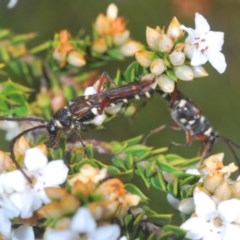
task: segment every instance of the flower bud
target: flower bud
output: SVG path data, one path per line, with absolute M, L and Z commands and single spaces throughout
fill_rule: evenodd
M 204 188 L 208 190 L 212 195 L 224 180 L 224 178 L 222 174 L 215 174 L 213 175 L 207 175 L 206 179 L 204 181 Z
M 185 59 L 185 55 L 184 53 L 180 51 L 175 50 L 169 55 L 169 59 L 172 64 L 172 65 L 177 66 L 182 65 L 184 63 Z
M 174 69 L 174 71 L 178 79 L 186 81 L 188 81 L 192 80 L 194 76 L 193 73 L 192 69 L 189 66 L 183 65 L 179 66 L 176 66 Z
M 167 199 L 170 204 L 173 208 L 178 209 L 180 203 L 179 199 L 173 196 L 172 194 L 168 193 L 167 195 Z
M 174 40 L 179 37 L 183 34 L 183 32 L 180 28 L 180 24 L 177 18 L 175 16 L 171 21 L 168 27 L 167 34 L 170 38 Z
M 162 91 L 167 92 L 165 93 L 169 93 L 173 92 L 175 85 L 173 80 L 165 74 L 160 75 L 157 79 L 158 83 L 158 84 Z
M 48 198 L 52 200 L 53 201 L 59 200 L 64 196 L 68 194 L 68 193 L 64 188 L 54 187 L 48 187 L 44 188 L 46 194 Z
M 230 186 L 227 182 L 223 182 L 216 190 L 214 194 L 214 196 L 221 200 L 226 200 L 230 198 L 231 198 L 232 194 L 232 191 Z
M 139 42 L 131 40 L 128 41 L 123 45 L 122 46 L 120 49 L 120 50 L 124 56 L 128 57 L 133 56 L 139 51 L 142 49 L 142 44 L 139 43 Z
M 194 203 L 194 202 L 193 198 L 186 198 L 182 200 L 181 199 L 178 209 L 179 211 L 185 214 L 189 214 L 193 213 L 195 208 Z
M 142 51 L 136 52 L 135 57 L 138 62 L 141 66 L 146 68 L 149 67 L 152 61 L 154 54 L 152 52 L 143 50 Z
M 158 50 L 158 42 L 161 34 L 159 33 L 161 32 L 157 30 L 159 29 L 155 29 L 148 27 L 146 29 L 146 40 L 149 47 L 154 50 Z
M 67 62 L 71 65 L 77 67 L 81 67 L 85 65 L 86 63 L 86 61 L 82 53 L 75 51 L 71 51 L 73 52 L 70 52 L 67 58 Z
M 157 87 L 158 83 L 158 82 L 155 75 L 151 73 L 147 74 L 145 74 L 141 79 L 141 81 L 147 80 L 151 80 L 154 82 L 151 84 L 151 88 L 154 89 Z
M 60 201 L 61 206 L 59 207 L 61 208 L 63 213 L 66 214 L 70 214 L 74 213 L 79 206 L 80 204 L 80 202 L 75 196 L 68 194 L 64 196 L 63 196 Z
M 124 44 L 129 38 L 130 36 L 130 32 L 129 30 L 125 30 L 125 31 L 117 33 L 113 35 L 113 42 L 114 44 L 119 46 Z
M 118 14 L 118 10 L 117 6 L 113 3 L 111 3 L 108 7 L 106 13 L 106 14 L 108 18 L 113 20 L 117 18 Z
M 159 58 L 155 59 L 154 59 L 151 64 L 150 67 L 151 74 L 152 73 L 156 75 L 159 75 L 163 73 L 165 70 L 166 69 L 163 59 Z
M 97 38 L 99 39 L 94 40 L 92 47 L 92 51 L 96 52 L 97 53 L 101 54 L 107 51 L 107 45 L 106 41 L 102 38 Z
M 173 42 L 170 37 L 165 34 L 161 34 L 158 42 L 158 49 L 162 52 L 170 52 L 173 47 Z
M 4 172 L 11 169 L 14 165 L 11 159 L 8 155 L 8 154 L 2 151 L 0 151 L 0 172 Z
M 193 74 L 194 74 L 194 78 L 197 78 L 204 77 L 208 76 L 208 74 L 206 70 L 201 66 L 192 66 Z
M 67 52 L 65 51 L 63 51 L 59 48 L 55 48 L 53 52 L 52 57 L 59 62 L 64 62 L 66 60 Z
M 56 219 L 61 217 L 63 213 L 62 209 L 61 208 L 61 204 L 58 202 L 54 202 L 44 205 L 39 209 L 38 209 L 37 213 L 42 217 L 47 218 L 51 218 Z
M 104 16 L 106 15 L 100 14 L 97 17 L 96 22 L 95 20 L 95 25 L 94 25 L 96 32 L 102 36 L 110 33 L 111 25 L 110 21 L 109 21 L 108 17 Z
M 19 155 L 24 155 L 26 151 L 29 147 L 29 144 L 26 139 L 27 138 L 21 137 L 20 138 L 19 137 L 14 145 L 14 152 L 16 156 Z

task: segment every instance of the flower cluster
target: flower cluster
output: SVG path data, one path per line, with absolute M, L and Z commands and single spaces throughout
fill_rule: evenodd
M 119 218 L 123 217 L 131 206 L 136 206 L 141 199 L 136 195 L 126 192 L 123 184 L 120 180 L 115 178 L 106 180 L 107 174 L 106 168 L 100 170 L 88 164 L 86 164 L 81 167 L 79 172 L 73 178 L 69 180 L 70 193 L 63 189 L 55 188 L 47 188 L 46 191 L 47 195 L 51 200 L 51 202 L 43 206 L 38 212 L 42 217 L 56 219 L 51 228 L 50 227 L 46 229 L 45 235 L 47 239 L 54 239 L 54 237 L 59 236 L 59 239 L 72 239 L 82 234 L 86 235 L 86 239 L 117 239 L 120 234 L 120 227 L 116 224 L 111 224 L 109 221 L 112 217 Z M 87 208 L 83 205 L 84 201 L 88 203 Z
M 140 143 L 142 136 L 121 142 L 116 141 L 109 143 L 93 139 L 84 140 L 85 149 L 80 148 L 77 141 L 67 145 L 56 136 L 60 146 L 56 149 L 47 150 L 44 144 L 33 147 L 23 137 L 11 143 L 11 158 L 4 152 L 0 152 L 0 238 L 34 240 L 33 226 L 44 226 L 41 237 L 48 240 L 61 239 L 115 240 L 155 238 L 168 239 L 183 239 L 185 235 L 189 239 L 238 239 L 240 232 L 240 180 L 231 180 L 230 175 L 238 169 L 234 164 L 223 166 L 223 154 L 216 154 L 206 159 L 198 169 L 185 171 L 187 167 L 198 162 L 198 157 L 190 160 L 173 154 L 165 154 L 166 148 L 153 149 Z M 14 36 L 6 32 L 3 51 L 5 59 L 0 59 L 18 74 L 20 66 L 27 70 L 30 65 L 29 74 L 39 79 L 48 78 L 49 87 L 43 83 L 31 105 L 25 104 L 30 91 L 13 84 L 1 84 L 2 106 L 1 111 L 6 115 L 21 116 L 38 115 L 48 120 L 59 109 L 69 109 L 66 117 L 70 124 L 65 128 L 65 121 L 58 117 L 58 112 L 54 115 L 52 120 L 60 132 L 68 133 L 88 124 L 102 125 L 108 115 L 117 114 L 128 99 L 138 99 L 143 96 L 148 98 L 157 86 L 166 93 L 173 93 L 178 80 L 188 81 L 209 75 L 203 65 L 208 61 L 220 74 L 226 70 L 226 64 L 222 49 L 224 33 L 211 31 L 209 25 L 204 17 L 196 12 L 195 19 L 195 29 L 184 26 L 174 17 L 167 28 L 146 28 L 146 46 L 131 39 L 124 17 L 118 16 L 118 7 L 110 3 L 105 14 L 99 14 L 93 24 L 93 32 L 90 36 L 80 35 L 75 38 L 65 29 L 57 33 L 52 41 L 29 50 L 24 44 L 7 44 L 29 40 L 34 34 Z M 122 180 L 130 182 L 137 175 L 148 187 L 167 192 L 169 202 L 189 219 L 178 226 L 171 226 L 171 214 L 158 214 L 147 205 L 147 198 L 135 184 L 124 184 Z M 119 60 L 134 55 L 136 60 L 123 72 L 119 71 L 115 79 L 115 85 L 121 84 L 120 88 L 113 88 L 108 91 L 104 88 L 105 73 L 93 84 L 98 70 L 97 67 L 110 60 Z M 0 127 L 8 131 L 7 138 L 10 139 L 18 134 L 24 126 L 10 121 Z M 93 151 L 106 154 L 111 164 L 94 158 Z M 50 58 L 41 59 L 33 54 L 50 49 Z M 179 122 L 194 125 L 196 118 L 182 118 L 179 113 Z M 50 123 L 31 119 L 33 123 L 45 122 L 37 129 L 50 129 Z M 177 99 L 180 110 L 185 109 L 187 99 Z M 148 80 L 149 84 L 145 89 L 137 79 Z M 81 106 L 80 102 L 86 105 L 86 115 L 81 113 Z M 189 137 L 200 137 L 199 133 L 194 130 Z M 213 130 L 209 128 L 205 133 L 207 143 L 210 138 L 207 134 Z M 77 103 L 73 99 L 80 94 L 84 94 Z M 61 160 L 62 156 L 67 156 L 68 166 Z M 198 120 L 204 125 L 204 118 L 196 114 Z M 14 6 L 17 1 L 11 0 L 8 6 Z M 199 111 L 193 107 L 189 114 Z M 26 65 L 18 65 L 19 58 Z M 163 94 L 169 98 L 175 94 Z M 176 100 L 171 98 L 170 105 Z M 130 84 L 125 86 L 122 80 Z M 22 92 L 26 93 L 21 100 Z M 44 62 L 43 68 L 38 67 Z M 194 177 L 193 172 L 199 175 Z
M 118 16 L 118 9 L 116 5 L 112 3 L 108 6 L 106 14 L 99 14 L 94 24 L 95 35 L 96 35 L 92 44 L 92 51 L 98 54 L 102 54 L 107 52 L 114 48 L 119 50 L 119 54 L 123 56 L 134 56 L 135 53 L 140 50 L 142 46 L 140 43 L 130 39 L 130 31 L 126 27 L 125 18 Z
M 208 75 L 202 65 L 209 61 L 212 65 L 219 73 L 223 73 L 226 68 L 226 64 L 224 56 L 220 51 L 221 51 L 223 43 L 223 33 L 210 31 L 209 25 L 203 16 L 197 13 L 196 12 L 195 21 L 196 29 L 193 29 L 180 25 L 179 21 L 174 16 L 166 32 L 158 26 L 155 28 L 147 27 L 146 32 L 146 38 L 148 46 L 145 50 L 141 50 L 135 54 L 136 59 L 140 65 L 148 70 L 148 72 L 155 76 L 159 86 L 163 91 L 169 93 L 174 90 L 174 83 L 178 80 L 189 81 L 195 78 L 204 77 Z M 183 30 L 187 32 L 189 36 L 185 37 Z
M 34 213 L 44 204 L 50 201 L 45 192 L 45 187 L 56 187 L 65 182 L 68 174 L 68 169 L 62 160 L 56 160 L 49 162 L 45 154 L 46 150 L 46 146 L 40 146 L 32 148 L 27 148 L 27 146 L 19 146 L 19 151 L 23 153 L 24 157 L 24 166 L 21 171 L 17 169 L 10 171 L 13 166 L 11 160 L 5 153 L 1 153 L 2 161 L 1 167 L 0 184 L 0 233 L 5 237 L 11 237 L 12 234 L 22 234 L 22 231 L 31 231 L 31 228 L 26 226 L 21 228 L 14 233 L 11 232 L 12 219 L 15 219 L 15 223 L 22 223 L 27 222 L 32 224 L 38 220 L 38 216 Z
M 62 67 L 68 64 L 75 67 L 81 67 L 85 65 L 86 63 L 85 57 L 84 55 L 84 51 L 75 46 L 73 42 L 71 39 L 70 33 L 66 30 L 61 30 L 57 35 L 56 33 L 54 38 L 53 45 L 53 53 L 52 55 L 54 59 L 58 61 L 60 66 Z
M 234 181 L 229 178 L 231 173 L 237 170 L 237 167 L 232 163 L 227 166 L 223 166 L 223 153 L 211 156 L 205 160 L 203 165 L 200 170 L 201 177 L 201 186 L 196 187 L 193 194 L 193 199 L 183 200 L 179 206 L 179 210 L 186 213 L 190 212 L 190 209 L 193 209 L 193 213 L 191 217 L 180 226 L 187 231 L 187 237 L 190 239 L 221 239 L 225 240 L 230 239 L 238 239 L 240 232 L 240 195 L 239 186 L 240 182 L 238 179 Z
M 79 236 L 85 237 L 83 239 L 100 240 L 117 240 L 120 235 L 120 227 L 116 224 L 106 224 L 101 226 L 97 226 L 97 224 L 91 213 L 88 209 L 84 207 L 80 207 L 76 212 L 72 218 L 73 219 L 64 219 L 60 221 L 57 225 L 55 229 L 47 228 L 44 235 L 44 238 L 50 240 L 58 239 L 59 240 L 65 240 L 80 239 Z

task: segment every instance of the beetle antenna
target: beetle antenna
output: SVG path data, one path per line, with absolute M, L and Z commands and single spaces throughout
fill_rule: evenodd
M 20 133 L 11 140 L 10 145 L 10 155 L 12 160 L 16 166 L 22 173 L 27 180 L 31 183 L 32 182 L 31 180 L 24 171 L 19 164 L 16 159 L 16 157 L 14 151 L 14 146 L 17 140 L 22 136 L 31 131 L 33 131 L 37 129 L 46 128 L 47 128 L 47 125 L 39 125 L 34 127 L 33 127 L 23 131 L 23 132 Z
M 233 146 L 239 149 L 240 149 L 240 145 L 237 144 L 230 139 L 224 136 L 220 135 L 219 137 L 228 147 L 233 155 L 235 159 L 235 161 L 237 164 L 239 168 L 240 171 L 240 159 L 237 154 L 233 147 Z
M 3 120 L 10 121 L 14 121 L 18 122 L 23 121 L 30 121 L 37 122 L 46 123 L 46 120 L 38 118 L 28 117 L 22 117 L 16 118 L 18 117 L 14 118 L 16 117 L 8 117 L 0 116 L 0 121 L 5 121 Z

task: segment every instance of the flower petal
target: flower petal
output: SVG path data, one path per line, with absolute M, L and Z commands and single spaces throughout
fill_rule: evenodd
M 7 216 L 6 215 L 4 210 L 2 209 L 0 209 L 0 233 L 4 235 L 5 237 L 9 237 L 11 232 L 11 223 Z
M 210 27 L 207 21 L 201 14 L 197 13 L 195 15 L 195 28 L 197 32 L 206 32 L 210 31 Z
M 211 31 L 208 34 L 208 40 L 209 46 L 210 48 L 215 50 L 216 51 L 221 51 L 222 49 L 222 47 L 224 43 L 224 34 L 223 32 Z
M 207 57 L 199 51 L 195 49 L 192 55 L 191 61 L 191 65 L 194 66 L 198 66 L 204 64 L 208 61 Z
M 240 227 L 239 225 L 231 224 L 225 224 L 223 227 L 223 231 L 221 237 L 223 238 L 221 239 L 228 240 L 239 239 L 240 233 Z
M 10 0 L 8 4 L 7 3 L 7 8 L 11 8 L 15 7 L 16 3 L 17 5 L 18 0 Z
M 117 240 L 119 238 L 120 234 L 120 227 L 116 224 L 111 224 L 113 225 L 102 226 L 96 229 L 96 231 L 95 231 L 89 235 L 89 239 L 94 240 Z
M 222 220 L 223 220 L 229 223 L 233 222 L 239 219 L 240 219 L 240 200 L 236 199 L 229 199 L 231 200 L 222 201 L 218 206 L 218 210 L 217 208 L 218 213 Z
M 45 181 L 46 185 L 44 186 L 56 186 L 61 184 L 65 182 L 68 174 L 69 169 L 68 168 L 63 161 L 64 160 L 55 160 L 50 162 L 49 162 L 45 168 L 44 169 L 43 173 L 43 177 Z
M 44 239 L 51 240 L 79 240 L 79 237 L 77 233 L 70 230 L 59 230 L 51 229 L 47 229 L 44 234 Z
M 225 72 L 227 65 L 225 60 L 225 56 L 220 52 L 209 52 L 208 55 L 208 59 L 212 66 L 221 74 L 224 72 Z
M 206 226 L 207 226 L 206 220 L 202 218 L 196 217 L 192 217 L 183 223 L 180 227 L 185 230 L 188 231 L 186 237 L 190 239 L 201 239 L 206 235 L 208 230 L 207 230 Z
M 95 220 L 91 214 L 91 213 L 87 208 L 83 207 L 81 207 L 76 213 L 73 218 L 71 224 L 71 229 L 76 232 L 81 233 L 89 233 L 95 231 L 96 227 L 97 229 L 97 225 L 95 221 Z
M 211 219 L 216 216 L 216 206 L 213 200 L 205 193 L 200 190 L 196 189 L 194 193 L 194 197 L 195 209 L 196 214 L 201 217 L 208 219 Z
M 33 228 L 30 226 L 23 225 L 19 227 L 15 230 L 15 231 L 12 237 L 12 240 L 22 240 L 20 239 L 29 240 L 33 240 L 35 239 L 34 234 Z
M 35 171 L 44 168 L 47 164 L 48 160 L 44 153 L 39 149 L 39 148 L 35 147 L 27 150 L 25 156 L 24 161 L 25 167 L 26 165 L 27 170 L 31 171 Z

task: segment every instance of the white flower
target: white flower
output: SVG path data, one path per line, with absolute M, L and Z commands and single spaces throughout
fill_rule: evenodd
M 68 229 L 61 230 L 47 229 L 44 235 L 46 240 L 56 240 L 54 239 L 62 240 L 66 240 L 79 239 L 79 234 L 85 234 L 86 238 L 84 239 L 89 240 L 116 240 L 119 238 L 120 234 L 120 227 L 116 224 L 109 225 L 105 225 L 98 227 L 96 222 L 95 220 L 88 209 L 84 207 L 81 207 L 76 213 L 73 217 L 73 218 Z
M 113 3 L 111 3 L 108 7 L 106 13 L 107 17 L 113 20 L 117 18 L 118 14 L 118 10 L 117 6 Z
M 15 7 L 16 3 L 17 5 L 18 0 L 10 0 L 8 4 L 7 5 L 8 8 L 12 8 Z
M 11 230 L 11 223 L 10 219 L 20 217 L 24 219 L 32 216 L 34 211 L 38 209 L 45 203 L 49 201 L 44 189 L 46 187 L 55 187 L 65 182 L 68 174 L 68 169 L 62 160 L 55 160 L 48 163 L 48 159 L 38 147 L 27 149 L 24 160 L 24 166 L 23 170 L 32 182 L 29 182 L 19 169 L 9 172 L 2 173 L 0 176 L 0 233 L 7 237 L 9 237 Z M 16 232 L 12 235 L 12 239 L 34 239 L 31 228 L 27 227 L 23 227 L 16 230 Z M 27 237 L 18 237 L 18 235 Z
M 221 202 L 217 205 L 208 195 L 197 188 L 194 193 L 195 213 L 193 216 L 181 225 L 181 229 L 182 228 L 188 231 L 186 237 L 190 239 L 217 240 L 221 239 L 224 240 L 239 239 L 240 233 L 240 227 L 239 223 L 240 215 L 240 200 L 236 199 L 225 200 Z
M 27 150 L 25 156 L 24 160 L 25 170 L 26 174 L 32 179 L 34 179 L 32 186 L 31 186 L 33 190 L 41 199 L 44 203 L 48 202 L 49 201 L 44 190 L 45 187 L 54 187 L 58 186 L 66 181 L 68 174 L 68 169 L 66 165 L 64 164 L 63 160 L 54 160 L 48 163 L 48 159 L 40 149 L 36 147 Z
M 129 40 L 125 42 L 120 48 L 121 53 L 125 56 L 128 57 L 134 56 L 137 52 L 141 50 L 142 46 L 139 42 L 133 40 Z
M 208 23 L 204 17 L 198 13 L 196 13 L 195 18 L 195 29 L 189 28 L 182 25 L 181 29 L 185 30 L 188 34 L 188 36 L 185 41 L 186 45 L 185 50 L 186 55 L 191 59 L 191 66 L 198 66 L 204 64 L 209 61 L 214 68 L 220 73 L 224 72 L 226 68 L 226 64 L 224 55 L 221 52 L 224 41 L 224 33 L 222 32 L 210 31 L 210 27 Z
M 11 240 L 17 240 L 21 239 L 28 240 L 33 240 L 35 239 L 34 234 L 33 228 L 30 226 L 22 225 L 19 227 L 13 232 Z
M 0 209 L 0 233 L 6 237 L 9 237 L 11 232 L 11 223 L 6 213 L 6 211 L 4 211 L 1 207 Z
M 163 74 L 157 77 L 157 79 L 158 86 L 159 86 L 161 90 L 167 93 L 172 93 L 175 87 L 175 84 L 173 80 L 165 74 Z
M 6 140 L 11 140 L 17 135 L 21 132 L 21 130 L 20 126 L 18 122 L 10 121 L 1 121 L 0 124 L 0 128 L 4 130 L 5 132 L 6 130 Z

